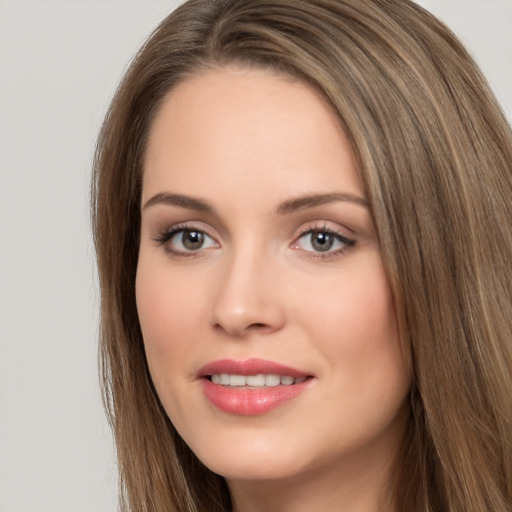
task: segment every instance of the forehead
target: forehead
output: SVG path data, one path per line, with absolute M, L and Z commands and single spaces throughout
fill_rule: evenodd
M 325 192 L 340 186 L 348 193 L 361 194 L 361 185 L 350 145 L 332 109 L 322 97 L 309 86 L 288 76 L 266 70 L 239 68 L 223 68 L 203 71 L 181 83 L 168 94 L 151 127 L 144 167 L 143 196 L 159 192 L 162 187 L 180 193 L 189 193 L 192 188 L 197 196 L 211 192 L 211 184 L 220 182 L 240 195 L 242 189 L 255 192 L 287 183 L 294 193 Z

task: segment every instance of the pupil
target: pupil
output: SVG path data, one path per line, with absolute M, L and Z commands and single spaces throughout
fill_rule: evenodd
M 184 247 L 190 250 L 195 250 L 199 249 L 203 245 L 204 237 L 203 233 L 195 231 L 185 231 L 182 236 L 182 242 Z
M 329 250 L 332 246 L 334 242 L 333 238 L 330 234 L 323 232 L 316 232 L 318 233 L 313 233 L 312 238 L 312 245 L 314 249 L 321 252 Z

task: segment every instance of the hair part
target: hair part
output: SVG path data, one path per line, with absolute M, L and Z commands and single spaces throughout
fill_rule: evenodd
M 141 187 L 146 141 L 154 118 L 167 94 L 178 84 L 206 69 L 237 65 L 270 69 L 309 83 L 329 101 L 351 143 L 367 193 L 397 309 L 404 352 L 413 374 L 409 413 L 394 491 L 397 511 L 446 512 L 506 512 L 512 505 L 512 223 L 512 134 L 500 108 L 473 60 L 452 33 L 437 19 L 409 0 L 188 0 L 160 24 L 138 53 L 113 99 L 98 140 L 92 187 L 92 212 L 101 294 L 100 361 L 105 404 L 117 445 L 123 511 L 138 512 L 226 512 L 231 506 L 225 480 L 205 468 L 180 438 L 159 402 L 148 371 L 135 300 L 135 280 L 139 244 Z

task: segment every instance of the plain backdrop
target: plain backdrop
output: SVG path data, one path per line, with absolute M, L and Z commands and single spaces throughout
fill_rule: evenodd
M 89 175 L 96 136 L 107 105 L 129 60 L 150 31 L 179 2 L 175 1 L 83 0 L 0 0 L 0 512 L 112 512 L 116 510 L 116 472 L 111 435 L 104 419 L 96 371 L 98 298 L 88 214 Z M 444 19 L 468 45 L 488 77 L 507 114 L 512 120 L 512 0 L 421 0 L 421 4 Z

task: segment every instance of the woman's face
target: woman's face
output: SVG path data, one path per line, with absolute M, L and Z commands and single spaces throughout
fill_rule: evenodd
M 141 239 L 136 286 L 138 308 L 150 372 L 164 408 L 181 436 L 206 466 L 232 481 L 290 479 L 326 472 L 349 472 L 357 468 L 385 468 L 396 449 L 402 426 L 403 406 L 410 382 L 400 351 L 394 306 L 369 208 L 349 143 L 328 105 L 311 88 L 290 78 L 262 70 L 231 68 L 205 71 L 179 85 L 168 95 L 150 131 L 144 170 Z

